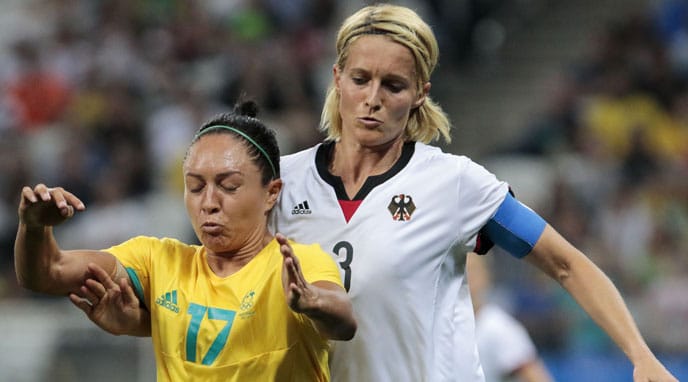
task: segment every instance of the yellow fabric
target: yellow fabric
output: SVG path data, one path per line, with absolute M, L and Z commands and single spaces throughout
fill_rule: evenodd
M 665 118 L 653 131 L 651 135 L 653 148 L 660 154 L 662 158 L 672 161 L 682 161 L 688 158 L 688 126 L 672 118 Z
M 619 98 L 599 97 L 593 99 L 590 103 L 584 116 L 584 120 L 589 132 L 614 158 L 623 158 L 628 154 L 636 134 L 642 140 L 651 153 L 655 155 L 659 160 L 682 161 L 688 156 L 688 127 L 663 110 L 655 100 L 648 96 L 640 94 L 635 94 Z
M 205 248 L 188 245 L 173 239 L 160 239 L 148 237 L 138 237 L 105 250 L 116 256 L 127 269 L 139 295 L 151 312 L 153 342 L 156 355 L 158 381 L 329 381 L 327 340 L 318 333 L 310 320 L 303 315 L 295 313 L 287 306 L 281 282 L 282 258 L 278 243 L 274 240 L 240 270 L 231 276 L 220 278 L 212 272 L 207 263 Z M 308 282 L 327 281 L 342 285 L 338 269 L 334 261 L 316 245 L 292 244 Z

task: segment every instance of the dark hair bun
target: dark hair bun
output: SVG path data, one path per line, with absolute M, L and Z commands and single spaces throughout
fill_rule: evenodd
M 254 118 L 258 115 L 258 105 L 252 99 L 247 101 L 243 101 L 235 105 L 234 109 L 234 113 L 239 115 L 246 116 Z

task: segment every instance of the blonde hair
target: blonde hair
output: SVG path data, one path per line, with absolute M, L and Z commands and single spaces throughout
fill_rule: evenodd
M 344 21 L 338 32 L 336 41 L 337 65 L 341 70 L 345 66 L 351 44 L 361 36 L 374 34 L 386 36 L 409 49 L 413 55 L 416 64 L 417 90 L 422 91 L 423 85 L 429 82 L 431 74 L 438 62 L 439 50 L 437 41 L 430 27 L 412 10 L 406 7 L 387 4 L 378 4 L 362 8 Z M 451 140 L 449 119 L 440 106 L 427 95 L 424 101 L 417 109 L 412 110 L 405 131 L 405 139 L 427 143 L 442 137 L 448 144 Z M 321 117 L 320 129 L 326 132 L 328 140 L 337 140 L 342 134 L 342 121 L 339 111 L 340 96 L 337 91 L 333 80 L 328 89 Z

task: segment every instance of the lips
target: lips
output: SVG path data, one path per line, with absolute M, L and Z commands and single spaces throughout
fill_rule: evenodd
M 217 235 L 221 233 L 223 229 L 223 227 L 219 224 L 212 222 L 206 222 L 201 225 L 201 230 L 205 233 L 212 235 Z
M 364 125 L 367 128 L 375 128 L 381 125 L 382 125 L 382 121 L 369 117 L 363 117 L 358 119 L 360 123 Z

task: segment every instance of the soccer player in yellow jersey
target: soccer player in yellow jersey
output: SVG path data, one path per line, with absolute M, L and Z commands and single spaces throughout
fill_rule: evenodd
M 15 247 L 15 266 L 19 284 L 31 290 L 58 295 L 67 295 L 92 318 L 103 314 L 108 304 L 98 304 L 100 298 L 108 298 L 102 286 L 117 280 L 122 299 L 133 314 L 121 322 L 101 321 L 102 327 L 113 333 L 133 333 L 145 327 L 141 335 L 152 335 L 156 358 L 158 380 L 163 381 L 276 381 L 328 381 L 328 339 L 347 340 L 353 337 L 356 327 L 351 303 L 342 285 L 337 265 L 319 246 L 293 243 L 278 233 L 274 238 L 267 228 L 267 216 L 274 205 L 282 185 L 279 175 L 279 151 L 273 132 L 255 117 L 257 110 L 253 102 L 244 102 L 231 113 L 220 115 L 202 126 L 188 150 L 183 166 L 185 188 L 184 199 L 192 225 L 201 245 L 190 245 L 170 238 L 137 237 L 104 250 L 61 250 L 53 236 L 52 227 L 72 217 L 75 212 L 86 208 L 76 196 L 59 187 L 51 188 L 41 185 L 23 188 L 19 209 L 20 220 Z M 137 309 L 140 302 L 146 309 Z

